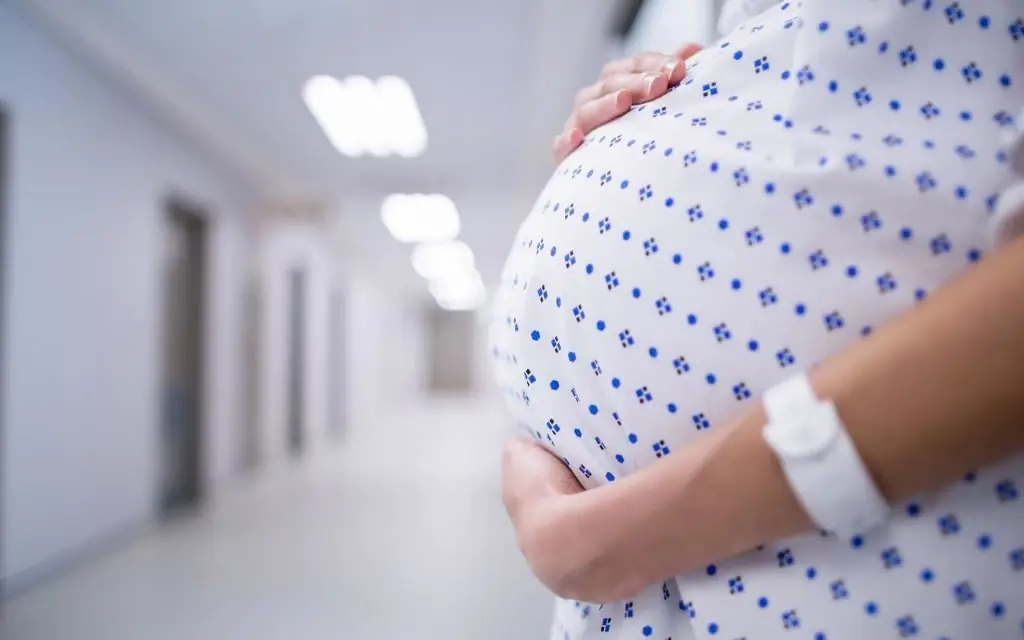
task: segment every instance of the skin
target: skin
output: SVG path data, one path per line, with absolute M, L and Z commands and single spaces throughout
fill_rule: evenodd
M 687 44 L 674 53 L 669 55 L 651 52 L 638 54 L 630 58 L 611 62 L 604 67 L 598 82 L 580 90 L 575 97 L 573 112 L 565 124 L 562 132 L 552 141 L 552 153 L 556 162 L 560 162 L 581 144 L 587 133 L 627 112 L 632 105 L 650 101 L 664 95 L 670 87 L 677 85 L 686 77 L 685 61 L 702 48 L 696 44 Z
M 521 549 L 537 577 L 559 596 L 593 602 L 605 602 L 629 598 L 648 584 L 702 567 L 711 562 L 816 528 L 795 498 L 775 457 L 761 437 L 766 418 L 759 403 L 725 427 L 718 427 L 684 450 L 611 485 L 584 493 L 566 466 L 532 441 L 515 441 L 506 447 L 503 462 L 503 495 Z M 867 469 L 890 504 L 949 485 L 967 473 L 1024 452 L 1024 387 L 1019 372 L 1024 356 L 1024 237 L 1000 248 L 916 306 L 815 368 L 810 378 L 818 397 L 832 399 Z
M 559 596 L 597 602 L 629 598 L 646 585 L 775 540 L 815 528 L 792 493 L 775 458 L 761 438 L 765 417 L 759 404 L 725 427 L 718 428 L 685 450 L 615 484 L 585 493 L 562 462 L 528 439 L 508 442 L 503 455 L 503 501 L 514 525 L 519 545 L 537 577 Z M 884 496 L 892 502 L 947 485 L 969 471 L 1024 452 L 1024 387 L 1015 379 L 1024 350 L 1024 270 L 1024 240 L 1008 245 L 910 311 L 815 369 L 810 379 L 819 397 L 833 399 L 861 456 Z M 690 43 L 671 55 L 648 53 L 608 64 L 597 83 L 578 92 L 572 114 L 551 147 L 558 162 L 580 145 L 586 133 L 626 112 L 631 105 L 653 100 L 686 77 L 684 61 L 701 48 Z M 972 360 L 972 376 L 961 376 L 956 363 Z M 975 311 L 968 323 L 961 310 Z

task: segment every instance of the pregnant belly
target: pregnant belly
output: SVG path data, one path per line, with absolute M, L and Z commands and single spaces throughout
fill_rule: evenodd
M 776 383 L 869 336 L 893 316 L 919 303 L 988 250 L 988 208 L 1012 177 L 1000 159 L 998 128 L 977 123 L 968 131 L 949 126 L 949 121 L 918 119 L 915 109 L 887 108 L 893 95 L 905 105 L 927 104 L 938 80 L 908 81 L 904 69 L 880 56 L 852 63 L 857 51 L 842 38 L 820 38 L 821 30 L 790 28 L 798 19 L 815 26 L 836 3 L 804 2 L 800 15 L 769 12 L 761 23 L 708 48 L 687 73 L 692 83 L 596 131 L 553 175 L 519 232 L 504 270 L 492 332 L 496 370 L 510 409 L 524 428 L 566 461 L 586 488 L 610 482 L 676 452 L 706 431 L 721 428 Z M 885 531 L 856 546 L 814 534 L 680 579 L 681 600 L 655 584 L 634 602 L 605 606 L 610 626 L 598 615 L 582 620 L 571 602 L 559 619 L 558 637 L 602 637 L 606 630 L 639 636 L 638 624 L 649 624 L 658 638 L 672 622 L 657 615 L 682 612 L 698 634 L 775 638 L 789 629 L 768 630 L 760 614 L 791 617 L 799 609 L 802 629 L 846 628 L 850 639 L 892 634 L 893 615 L 930 607 L 911 587 L 891 592 L 883 630 L 858 604 L 879 594 L 878 556 L 899 547 L 907 567 L 929 566 L 939 575 L 963 575 L 961 558 L 934 522 L 946 514 L 992 508 L 992 486 L 1020 474 L 1018 467 L 971 476 L 970 494 L 961 486 L 933 502 L 918 502 Z M 1017 109 L 1021 99 L 990 93 L 978 98 L 977 114 Z M 894 3 L 859 7 L 866 24 L 897 8 Z M 816 82 L 781 82 L 791 71 L 813 69 Z M 993 510 L 964 518 L 990 528 Z M 848 587 L 858 605 L 836 610 Z M 950 631 L 982 628 L 964 616 Z M 890 28 L 895 42 L 904 18 L 901 12 Z M 983 587 L 990 594 L 1011 592 L 994 583 Z M 730 588 L 742 576 L 746 597 Z
M 844 145 L 809 147 L 796 132 L 744 117 L 744 106 L 724 103 L 711 117 L 723 130 L 709 131 L 700 118 L 675 117 L 686 102 L 674 93 L 593 133 L 583 148 L 565 161 L 547 185 L 519 233 L 505 269 L 493 339 L 500 381 L 523 428 L 567 458 L 585 485 L 607 481 L 665 455 L 706 430 L 729 420 L 774 383 L 814 364 L 870 332 L 888 318 L 920 300 L 983 252 L 986 243 L 984 211 L 966 212 L 951 198 L 929 200 L 929 217 L 920 216 L 921 200 L 913 185 L 886 181 L 883 174 L 850 171 Z M 860 157 L 882 164 L 890 152 L 881 144 L 858 146 Z M 739 120 L 743 120 L 742 136 L 729 135 Z

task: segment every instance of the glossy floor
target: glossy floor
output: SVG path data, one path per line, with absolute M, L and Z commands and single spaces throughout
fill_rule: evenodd
M 261 478 L 221 498 L 201 515 L 164 525 L 116 552 L 92 562 L 7 603 L 0 634 L 4 640 L 401 640 L 547 640 L 551 601 L 520 559 L 499 502 L 496 466 L 499 437 L 479 429 L 485 414 L 459 406 L 418 410 L 290 469 Z

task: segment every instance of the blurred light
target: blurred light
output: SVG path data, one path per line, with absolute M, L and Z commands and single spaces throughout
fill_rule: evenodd
M 380 133 L 390 151 L 402 157 L 409 158 L 421 155 L 427 148 L 427 132 L 414 95 L 410 86 L 405 80 L 394 76 L 386 76 L 379 79 L 377 83 L 378 100 L 383 112 L 381 119 L 385 124 Z
M 473 252 L 464 242 L 458 241 L 424 243 L 417 245 L 413 251 L 411 258 L 413 267 L 417 274 L 428 280 L 435 280 L 473 272 L 475 261 Z
M 406 80 L 393 76 L 385 76 L 375 82 L 364 76 L 352 76 L 340 81 L 332 76 L 320 75 L 308 79 L 302 90 L 303 100 L 333 146 L 344 155 L 355 158 L 367 154 L 379 157 L 394 155 L 409 158 L 421 155 L 427 148 L 427 133 L 414 95 Z
M 381 219 L 393 237 L 400 242 L 411 243 L 440 242 L 456 239 L 460 230 L 459 215 L 454 203 L 448 197 L 438 194 L 391 194 L 384 199 L 381 209 Z
M 468 270 L 431 280 L 429 286 L 430 293 L 441 308 L 450 311 L 469 311 L 479 309 L 485 303 L 487 295 L 486 288 L 479 273 L 474 269 Z

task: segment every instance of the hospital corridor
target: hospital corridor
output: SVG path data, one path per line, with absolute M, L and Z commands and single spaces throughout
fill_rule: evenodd
M 607 60 L 684 38 L 710 39 L 715 1 L 673 3 L 599 0 L 501 2 L 300 0 L 139 2 L 128 0 L 0 0 L 0 639 L 9 640 L 524 640 L 548 637 L 554 600 L 521 556 L 500 495 L 501 446 L 517 430 L 495 381 L 488 340 L 489 313 L 508 249 L 554 165 L 549 151 L 579 88 L 591 82 Z M 668 34 L 657 25 L 686 13 L 685 26 Z
M 422 408 L 382 425 L 380 433 L 270 477 L 241 485 L 200 514 L 164 524 L 8 603 L 2 637 L 16 639 L 80 638 L 218 639 L 223 638 L 491 638 L 498 640 L 543 637 L 550 623 L 550 597 L 531 575 L 516 550 L 512 533 L 499 501 L 496 468 L 499 440 L 479 428 L 489 408 L 442 405 Z M 415 420 L 415 436 L 407 437 L 408 420 Z
M 1024 640 L 1024 200 L 1024 0 L 0 0 L 0 640 Z

